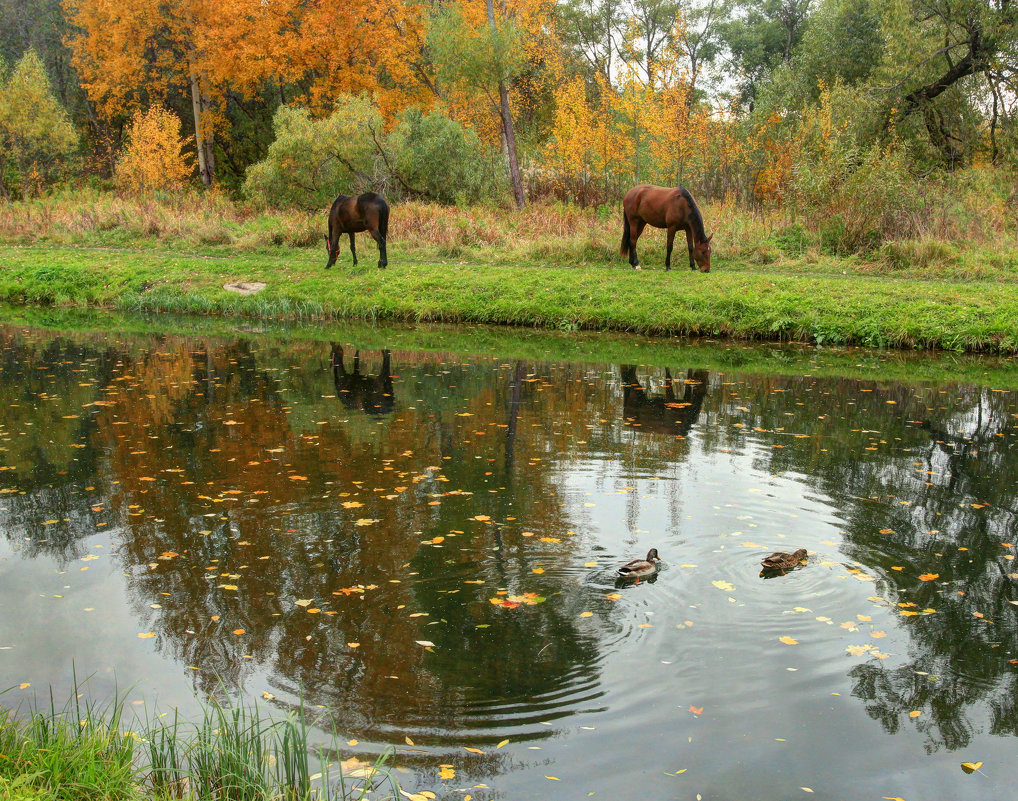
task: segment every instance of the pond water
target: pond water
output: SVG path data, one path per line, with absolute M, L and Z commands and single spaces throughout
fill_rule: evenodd
M 908 799 L 1005 798 L 1018 739 L 1018 527 L 1018 381 L 1005 362 L 953 361 L 966 380 L 892 381 L 882 355 L 769 347 L 760 363 L 745 346 L 675 350 L 676 363 L 640 364 L 646 340 L 613 345 L 613 361 L 541 359 L 541 340 L 480 354 L 398 348 L 401 334 L 324 331 L 319 335 L 69 332 L 0 327 L 0 683 L 4 705 L 71 692 L 72 664 L 91 698 L 127 690 L 148 709 L 178 707 L 186 718 L 203 694 L 227 692 L 284 713 L 301 703 L 322 732 L 337 731 L 346 757 L 369 759 L 392 745 L 403 786 L 447 798 Z M 664 560 L 656 578 L 619 586 L 613 570 L 654 546 Z M 802 547 L 811 554 L 805 567 L 771 578 L 759 576 L 762 556 Z M 984 763 L 970 775 L 961 762 Z

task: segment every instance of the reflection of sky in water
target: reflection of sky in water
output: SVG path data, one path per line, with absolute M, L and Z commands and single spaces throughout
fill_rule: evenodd
M 283 709 L 303 695 L 307 708 L 368 754 L 411 735 L 417 749 L 398 758 L 433 777 L 437 762 L 455 763 L 459 787 L 483 780 L 507 798 L 633 797 L 634 783 L 646 797 L 755 798 L 812 797 L 994 797 L 1013 747 L 1015 630 L 1012 544 L 1015 519 L 1014 394 L 962 386 L 944 388 L 790 376 L 758 378 L 696 371 L 562 365 L 396 352 L 388 357 L 311 343 L 149 340 L 27 336 L 7 331 L 0 391 L 4 419 L 0 506 L 0 597 L 0 671 L 7 681 L 68 694 L 71 661 L 98 699 L 131 688 L 133 697 L 191 710 L 193 688 L 213 689 L 218 679 L 251 699 L 270 691 Z M 657 579 L 618 588 L 612 568 L 654 546 L 665 562 Z M 812 553 L 808 567 L 766 582 L 758 576 L 761 555 L 800 547 Z M 500 593 L 543 596 L 543 603 L 506 610 L 489 602 Z M 958 763 L 983 760 L 985 775 L 964 776 Z

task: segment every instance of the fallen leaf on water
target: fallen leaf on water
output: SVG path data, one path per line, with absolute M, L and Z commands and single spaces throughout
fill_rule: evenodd
M 424 647 L 434 647 L 435 645 L 433 642 L 429 641 L 414 641 L 418 644 Z
M 924 573 L 918 577 L 920 581 L 931 581 L 937 579 L 939 576 L 939 574 L 933 573 Z
M 721 590 L 726 591 L 733 591 L 736 589 L 734 585 L 726 581 L 720 580 L 716 580 L 712 582 L 712 585 Z
M 416 793 L 411 793 L 404 790 L 400 787 L 400 794 L 410 801 L 427 801 L 427 797 L 422 794 Z
M 871 631 L 871 637 L 878 638 L 882 638 L 887 636 L 885 631 Z
M 465 750 L 471 753 L 482 754 L 484 753 L 483 750 L 477 748 L 471 747 L 464 747 L 464 751 Z
M 364 777 L 371 774 L 370 763 L 366 761 L 357 759 L 356 757 L 351 757 L 340 762 L 341 771 L 343 776 Z
M 544 568 L 538 567 L 536 567 L 531 570 L 535 574 L 541 574 L 545 573 Z
M 276 697 L 274 695 L 266 691 L 263 691 L 261 695 L 263 699 L 268 700 L 272 700 Z
M 355 526 L 367 526 L 379 522 L 379 519 L 362 518 L 355 521 Z
M 511 740 L 506 739 L 501 741 L 496 745 L 496 748 L 501 748 L 508 744 Z
M 911 718 L 915 718 L 919 717 L 922 713 L 918 710 L 914 710 L 909 712 L 909 717 Z
M 605 598 L 613 601 L 620 600 L 623 596 L 619 593 L 611 593 L 605 595 Z
M 299 599 L 295 601 L 296 605 L 303 607 L 308 607 L 313 601 L 313 599 Z
M 290 475 L 289 478 L 290 480 L 301 481 L 306 481 L 308 480 L 306 476 L 296 475 Z
M 549 780 L 556 781 L 560 781 L 559 777 L 545 775 L 547 776 L 544 777 Z
M 591 617 L 593 616 L 593 612 L 589 611 L 584 611 L 586 612 L 582 612 L 580 616 L 584 618 Z
M 900 797 L 890 797 L 884 796 L 886 797 L 881 797 L 886 801 L 904 801 L 906 800 Z
M 348 641 L 347 646 L 351 648 L 357 648 L 361 645 L 360 644 L 359 642 L 349 642 Z
M 965 773 L 971 773 L 979 769 L 984 763 L 980 761 L 981 762 L 962 762 L 961 765 L 962 768 Z
M 801 789 L 805 792 L 813 794 L 814 792 L 811 788 L 803 786 L 803 787 L 799 788 Z
M 233 630 L 232 634 L 239 636 L 245 634 L 245 629 L 241 628 L 240 628 Z
M 794 645 L 799 644 L 797 640 L 791 637 L 787 636 L 783 636 L 779 638 L 780 643 L 781 642 L 788 645 Z
M 455 771 L 451 766 L 440 766 L 439 773 L 439 778 L 443 780 L 451 779 L 455 778 Z
M 689 708 L 689 711 L 696 715 L 702 715 L 704 708 L 702 707 L 696 707 L 691 705 Z
M 413 740 L 408 736 L 405 736 L 405 742 L 407 745 L 414 746 L 415 744 Z
M 147 639 L 156 637 L 155 632 L 145 632 L 137 634 L 138 638 L 143 639 Z
M 352 501 L 342 502 L 342 506 L 345 508 L 358 508 L 363 506 L 362 502 Z
M 19 689 L 25 689 L 31 686 L 32 685 L 28 682 L 24 682 L 20 684 L 19 685 Z

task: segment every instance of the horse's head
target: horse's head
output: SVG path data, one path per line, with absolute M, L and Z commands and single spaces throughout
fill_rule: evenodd
M 711 264 L 711 243 L 713 234 L 702 241 L 693 245 L 692 255 L 694 260 L 700 271 L 709 273 Z

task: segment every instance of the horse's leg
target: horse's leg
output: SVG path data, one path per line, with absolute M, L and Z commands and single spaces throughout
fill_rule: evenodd
M 629 259 L 631 266 L 635 269 L 640 269 L 639 259 L 637 253 L 637 242 L 646 225 L 645 220 L 639 219 L 630 221 L 630 232 L 631 244 L 629 254 Z
M 386 247 L 386 242 L 384 237 L 379 230 L 375 229 L 370 231 L 372 238 L 375 239 L 379 249 L 379 256 L 378 269 L 385 269 L 387 264 Z
M 671 267 L 671 259 L 674 240 L 677 228 L 672 227 L 667 228 L 667 239 L 666 258 L 665 267 L 666 271 L 670 271 Z
M 353 259 L 353 266 L 357 266 L 357 259 L 355 247 L 355 235 L 352 231 L 349 234 L 350 243 L 350 247 Z
M 331 268 L 335 262 L 338 254 L 339 231 L 335 229 L 339 227 L 334 225 L 330 215 L 329 224 L 329 233 L 326 238 L 327 244 L 327 248 L 329 257 L 325 269 Z
M 687 246 L 689 261 L 689 265 L 690 269 L 695 271 L 697 269 L 693 257 L 693 249 L 694 247 L 692 231 L 691 227 L 686 227 L 685 231 L 687 242 Z

